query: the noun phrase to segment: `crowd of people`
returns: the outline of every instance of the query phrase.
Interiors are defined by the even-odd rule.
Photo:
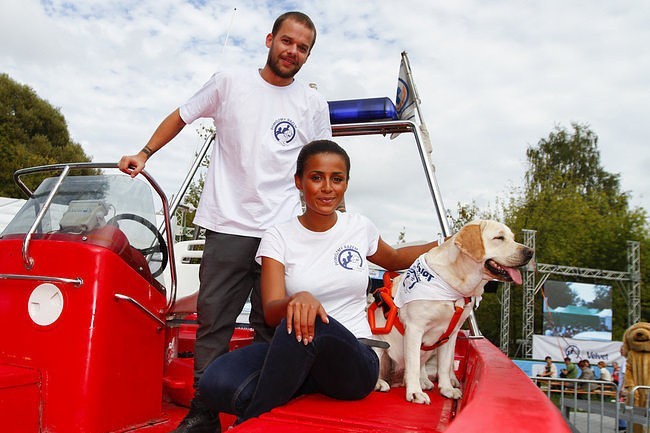
[[[546,336],[560,337],[567,338],[572,338],[576,335],[585,332],[610,332],[612,331],[602,324],[596,327],[587,325],[567,324],[568,325],[547,327],[545,325],[544,334]]]
[[[553,364],[549,357],[545,358],[546,363],[544,371],[537,376],[542,377],[561,378],[587,380],[599,380],[605,382],[610,382],[616,384],[618,390],[625,391],[622,387],[623,381],[623,371],[617,362],[613,361],[610,368],[604,361],[598,361],[596,369],[592,368],[591,362],[587,359],[582,359],[575,363],[568,357],[564,359],[564,367],[557,375],[557,368],[548,366]],[[554,336],[568,338],[572,338],[580,333],[589,332],[611,332],[611,329],[609,329],[602,324],[597,327],[587,325],[571,324],[560,326],[553,326],[545,327],[544,336]],[[590,384],[581,384],[580,388],[588,390],[594,389],[598,386],[592,383]],[[619,420],[619,430],[625,430],[625,421]],[[623,369],[625,366],[623,361]]]
[[[591,380],[601,380],[607,382],[612,382],[618,384],[622,382],[622,371],[620,365],[615,361],[613,361],[610,369],[604,361],[598,361],[597,366],[598,376],[588,359],[583,359],[575,363],[568,357],[564,357],[564,367],[558,371],[557,367],[550,356],[545,356],[545,363],[543,371],[536,375],[537,377],[560,378]]]
[[[536,376],[549,379],[556,378],[577,379],[587,381],[591,381],[596,380],[615,384],[616,388],[620,393],[620,401],[625,401],[626,390],[623,386],[625,375],[625,357],[620,364],[616,361],[612,361],[611,366],[602,360],[597,362],[595,370],[591,365],[591,362],[587,359],[582,359],[575,363],[568,357],[564,357],[564,368],[560,369],[559,374],[557,367],[553,361],[551,356],[546,356],[543,371]],[[587,390],[592,390],[599,385],[593,383],[588,383],[580,384],[580,389]],[[626,421],[621,417],[617,427],[618,431],[625,431],[627,427]],[[565,386],[569,389],[573,384]],[[621,347],[621,355],[624,356],[623,351]]]

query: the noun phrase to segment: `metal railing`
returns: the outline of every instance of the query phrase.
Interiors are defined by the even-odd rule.
[[[650,386],[635,386],[630,390],[622,419],[630,426],[637,424],[644,426],[644,431],[650,431]],[[635,397],[639,394],[639,402],[635,404]],[[628,427],[628,432],[632,431],[632,427]]]
[[[637,386],[631,389],[628,398],[624,398],[615,383],[598,380],[588,380],[541,377],[529,377],[557,406],[575,431],[582,433],[601,432],[613,432],[626,427],[628,432],[632,432],[632,426],[636,424],[650,428],[650,407],[648,400],[650,386]],[[633,406],[634,398],[637,394],[642,392],[646,394],[640,399],[646,401],[644,406]]]

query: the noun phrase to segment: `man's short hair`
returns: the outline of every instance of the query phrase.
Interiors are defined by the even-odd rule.
[[[317,31],[313,22],[308,15],[301,12],[295,11],[291,11],[283,14],[278,17],[274,23],[272,30],[272,35],[276,36],[284,21],[290,19],[302,24],[308,28],[313,32],[313,39],[311,44],[310,49],[315,45]]]

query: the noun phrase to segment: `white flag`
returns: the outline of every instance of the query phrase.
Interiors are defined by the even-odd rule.
[[[414,119],[415,103],[414,89],[408,76],[407,67],[403,58],[402,57],[400,68],[397,87],[396,102],[396,108],[399,119],[404,120],[410,120]]]

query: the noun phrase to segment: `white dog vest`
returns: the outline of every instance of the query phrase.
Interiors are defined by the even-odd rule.
[[[422,254],[410,267],[405,274],[398,288],[394,301],[396,306],[400,308],[407,303],[416,300],[432,300],[455,301],[464,299],[463,295],[459,293],[450,286],[434,271],[427,264],[425,258],[425,254]]]
[[[427,265],[423,253],[407,271],[401,281],[394,299],[391,298],[392,279],[398,274],[393,272],[384,274],[384,287],[375,291],[375,301],[368,309],[368,320],[374,334],[387,334],[394,325],[403,336],[405,329],[397,314],[398,308],[403,307],[406,303],[417,300],[435,300],[452,301],[454,305],[454,312],[447,329],[433,345],[421,345],[421,350],[427,351],[432,350],[448,341],[462,315],[465,306],[471,302],[471,298],[463,296],[446,283]],[[386,325],[382,328],[375,327],[375,311],[379,305],[384,306],[384,315],[386,319]]]

